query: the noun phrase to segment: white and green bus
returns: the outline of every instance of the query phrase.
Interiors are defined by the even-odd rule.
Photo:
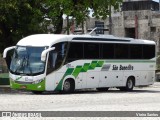
[[[75,91],[73,90],[82,89],[95,88],[100,91],[104,91],[111,87],[115,87],[121,90],[131,91],[134,86],[145,86],[153,84],[155,79],[156,58],[155,55],[155,42],[147,40],[134,39],[130,38],[121,38],[108,35],[104,36],[80,35],[65,35],[43,34],[36,35],[32,35],[24,38],[18,42],[16,46],[9,47],[4,50],[3,56],[6,60],[9,70],[10,84],[11,88],[16,89],[22,89],[31,91],[34,93],[41,93],[44,91],[62,91],[68,93]],[[9,54],[13,51],[13,54]]]

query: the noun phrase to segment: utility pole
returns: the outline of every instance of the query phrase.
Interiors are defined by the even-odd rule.
[[[135,13],[135,38],[138,39],[138,17]]]
[[[160,10],[160,0],[159,1],[159,12]]]
[[[110,36],[112,33],[112,24],[111,11],[111,0],[110,0],[109,5],[109,32]]]
[[[69,25],[70,27],[69,22],[69,16],[67,14],[67,35],[71,34],[69,32]]]

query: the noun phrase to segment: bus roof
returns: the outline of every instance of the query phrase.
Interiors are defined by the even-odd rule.
[[[83,42],[93,42],[106,43],[110,42],[108,43],[119,43],[136,44],[155,44],[155,42],[151,40],[145,40],[139,39],[127,38],[115,37],[111,35],[102,35],[96,36],[90,35],[84,34],[86,35],[70,35],[54,34],[37,34],[35,35],[31,35],[20,40],[17,44],[17,45],[24,46],[51,46],[55,43],[66,41]]]
[[[24,38],[20,40],[17,44],[17,45],[24,46],[51,46],[51,44],[59,41],[64,40],[69,41],[65,38],[67,38],[67,35],[62,35],[48,34],[34,34],[36,35],[31,35]]]

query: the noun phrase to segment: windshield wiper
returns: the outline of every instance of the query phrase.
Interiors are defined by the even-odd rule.
[[[23,63],[25,58],[24,56],[22,61],[21,63],[21,59],[19,59],[20,63],[20,64],[15,71],[16,74],[18,70],[23,67]],[[23,72],[24,72],[24,71],[23,70]]]
[[[26,65],[27,66],[29,70],[31,75],[33,74],[32,71],[31,67],[30,66],[29,59],[29,55],[27,53],[27,57],[25,62],[27,62]],[[29,74],[28,73],[28,75],[29,75]]]
[[[28,57],[23,56],[25,57],[22,58],[22,62],[21,62],[19,67],[17,67],[17,69],[15,71],[16,74],[18,70],[22,69],[23,73],[18,73],[20,74],[24,74],[29,75],[29,72],[28,74],[24,72],[25,70],[25,66],[28,67],[29,70],[31,75],[32,75],[32,71],[29,64]]]

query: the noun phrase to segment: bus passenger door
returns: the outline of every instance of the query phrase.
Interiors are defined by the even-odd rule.
[[[55,86],[56,88],[54,81],[56,77],[55,74],[50,74],[46,76],[46,84],[45,82],[46,91],[51,91],[55,90]]]

